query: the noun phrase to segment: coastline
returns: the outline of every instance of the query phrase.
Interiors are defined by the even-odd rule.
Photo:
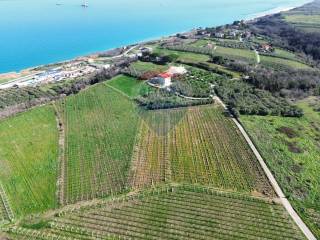
[[[290,6],[286,5],[287,6],[282,6],[270,9],[262,12],[251,14],[243,20],[247,21],[250,21],[267,16],[268,16],[276,14],[283,12],[286,12],[294,9],[305,5],[311,3],[315,1],[313,0],[306,0],[304,3],[291,5]]]
[[[131,43],[126,45],[108,49],[93,52],[68,59],[50,63],[37,65],[22,69],[19,71],[0,72],[0,83],[2,78],[5,78],[6,75],[16,75],[21,78],[22,73],[32,71],[37,68],[47,67],[51,65],[68,63],[76,60],[83,57],[87,57],[99,54],[117,49],[122,48],[128,48],[131,46],[136,46],[142,44],[146,44],[150,42],[161,41],[161,40],[175,36],[177,34],[183,34],[191,32],[194,29],[190,29],[186,30],[183,30],[169,35],[165,35],[144,39],[138,42]],[[289,11],[298,7],[300,7],[310,3],[315,0],[307,0],[306,2],[288,6],[282,6],[274,8],[262,12],[246,15],[242,20],[247,21],[253,21],[260,18],[267,16],[273,15],[279,13]],[[209,27],[215,27],[214,25],[212,26],[206,26]]]

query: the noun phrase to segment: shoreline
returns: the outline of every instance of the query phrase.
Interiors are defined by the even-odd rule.
[[[251,14],[243,20],[248,21],[252,21],[257,19],[260,18],[267,16],[274,15],[283,12],[287,12],[299,7],[301,7],[310,3],[314,2],[314,0],[306,0],[306,2],[299,4],[292,5],[288,6],[282,6],[276,7],[262,12]]]
[[[123,46],[116,47],[99,51],[92,52],[87,54],[80,55],[73,58],[50,63],[37,65],[22,69],[18,71],[0,72],[0,82],[1,78],[5,78],[5,75],[11,74],[20,75],[24,72],[31,71],[37,68],[46,67],[51,65],[68,63],[76,60],[83,57],[88,57],[94,55],[100,54],[104,52],[110,51],[121,48],[130,48],[130,46],[136,46],[142,44],[146,44],[149,42],[161,41],[161,40],[172,37],[178,34],[183,34],[191,32],[194,29],[184,30],[168,35],[164,35],[156,37],[152,37],[133,43],[128,44]],[[272,15],[277,14],[282,12],[286,12],[291,10],[305,5],[315,1],[316,0],[308,0],[305,2],[300,4],[296,4],[293,6],[282,6],[274,8],[261,12],[250,14],[242,19],[247,22],[256,20],[263,17]],[[209,27],[216,27],[214,26],[206,26]]]

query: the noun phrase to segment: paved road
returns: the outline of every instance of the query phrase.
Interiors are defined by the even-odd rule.
[[[265,162],[253,143],[248,135],[240,123],[234,117],[233,120],[240,131],[244,137],[257,158],[260,164],[269,180],[280,199],[282,204],[300,229],[304,234],[307,238],[309,240],[317,240],[313,234],[293,208],[289,201],[288,201],[279,185],[269,169]],[[227,110],[226,106],[219,97],[215,96],[214,99],[215,100],[221,104]]]

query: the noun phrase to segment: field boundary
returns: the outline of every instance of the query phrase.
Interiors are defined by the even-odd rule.
[[[57,188],[57,192],[56,194],[58,198],[58,203],[61,205],[65,204],[64,203],[64,195],[65,189],[64,191],[65,175],[65,165],[66,165],[64,153],[65,147],[65,132],[64,125],[62,121],[62,119],[55,103],[53,103],[56,118],[58,133],[59,137],[58,138],[58,143],[59,147],[58,154],[58,171]]]
[[[263,170],[280,199],[280,201],[296,224],[303,233],[307,238],[309,240],[317,240],[311,231],[296,212],[284,194],[281,188],[270,170],[262,157],[247,133],[241,124],[237,119],[233,118],[232,119],[235,124],[240,131],[243,136],[258,160]],[[219,97],[215,97],[216,100],[227,110],[226,106]]]
[[[8,219],[8,220],[12,221],[14,219],[14,215],[9,203],[9,201],[6,194],[2,184],[0,181],[0,200],[2,203],[6,212]]]

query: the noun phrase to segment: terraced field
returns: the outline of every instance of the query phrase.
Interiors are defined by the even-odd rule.
[[[133,157],[133,171],[132,182],[134,187],[138,188],[151,185],[168,180],[175,182],[184,182],[188,183],[210,185],[221,188],[249,192],[257,192],[264,195],[273,196],[273,191],[263,172],[259,166],[255,157],[248,146],[231,119],[226,117],[221,107],[213,106],[194,107],[182,109],[154,111],[148,112],[143,115],[143,121],[135,153]]]
[[[0,180],[2,184],[15,215],[19,216],[32,213],[44,211],[56,207],[56,195],[57,167],[58,143],[58,135],[57,124],[52,106],[46,106],[31,110],[8,119],[0,121]]]
[[[65,140],[64,159],[65,164],[62,168],[64,177],[62,190],[64,193],[63,204],[73,203],[77,201],[85,200],[126,191],[127,182],[127,175],[134,141],[137,130],[138,118],[135,105],[131,100],[103,84],[99,84],[75,96],[70,97],[58,103],[58,107],[65,130]]]
[[[272,239],[277,240],[281,239],[300,240],[304,239],[281,205],[256,198],[232,193],[223,193],[209,188],[187,185],[173,187],[168,186],[131,196],[98,204],[89,208],[84,208],[63,214],[50,221],[50,227],[39,230],[29,230],[18,228],[12,228],[9,232],[19,240],[19,235],[30,236],[34,239],[51,239],[59,235],[59,239],[67,239],[72,235],[74,239],[221,239],[225,240],[238,239]]]

